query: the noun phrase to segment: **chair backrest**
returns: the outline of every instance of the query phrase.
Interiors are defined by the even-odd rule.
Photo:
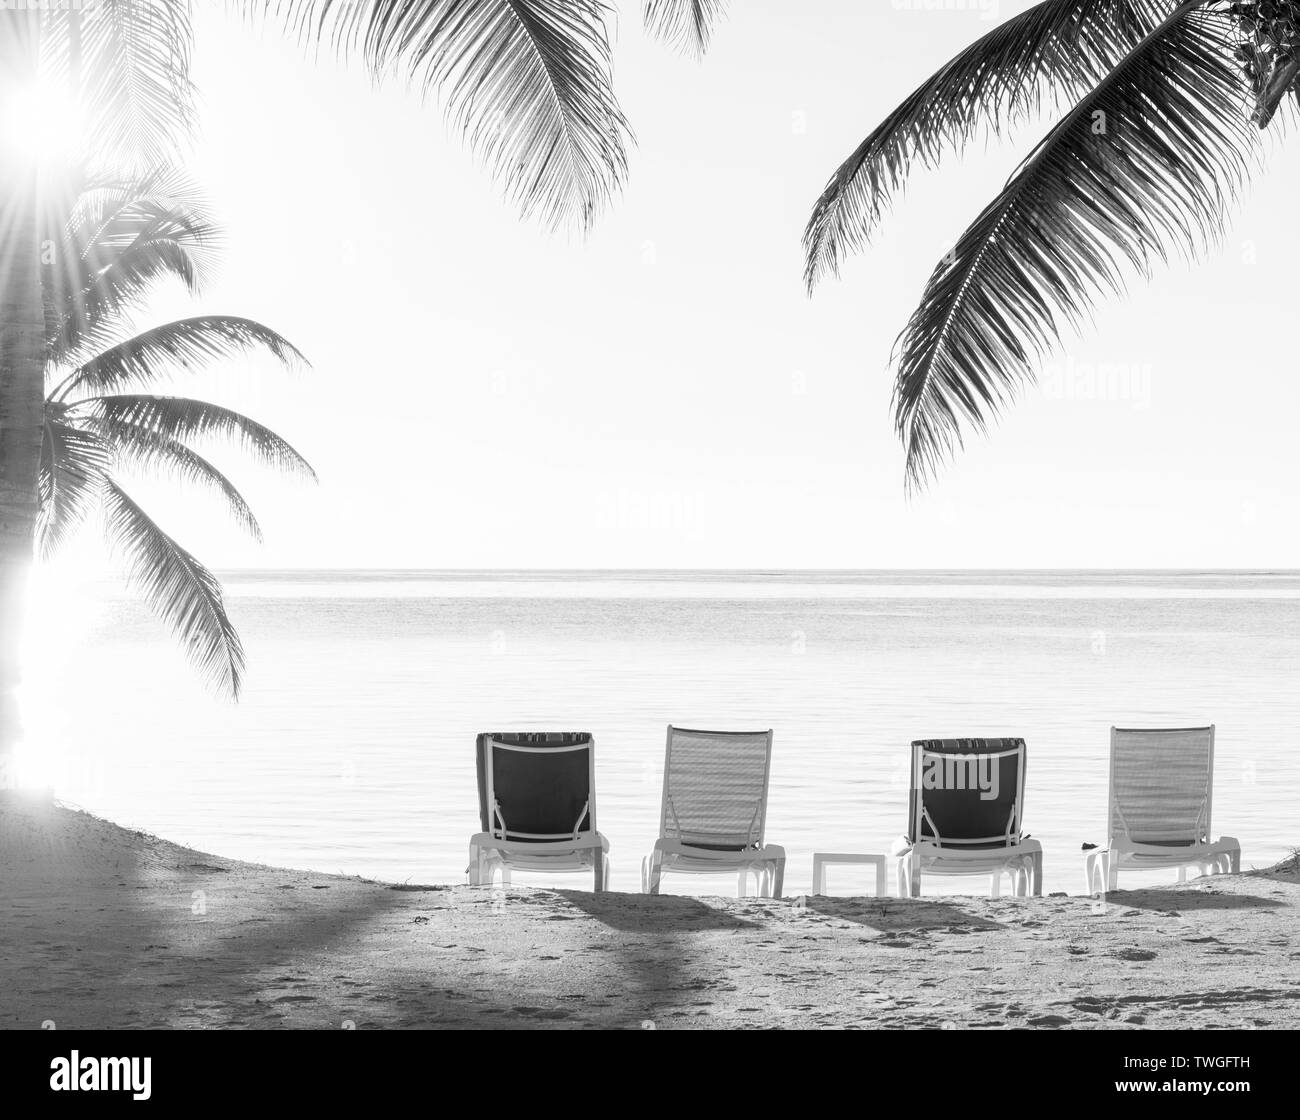
[[[481,829],[499,839],[540,842],[574,837],[596,829],[593,735],[586,732],[500,732],[479,734],[475,743]]]
[[[953,847],[988,847],[1019,844],[1022,832],[1026,752],[1024,740],[1019,738],[922,739],[912,742],[912,768],[908,838],[913,843],[926,842]]]
[[[1215,727],[1172,729],[1111,729],[1109,808],[1111,842],[1126,839],[1139,844],[1190,845],[1208,841],[1210,835]]]
[[[772,730],[752,732],[722,732],[684,729],[668,726],[660,837],[711,850],[740,850],[763,846],[773,734]]]

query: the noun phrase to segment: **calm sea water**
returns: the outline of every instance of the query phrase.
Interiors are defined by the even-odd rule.
[[[597,738],[599,825],[612,841],[614,889],[637,890],[640,860],[657,834],[665,725],[776,730],[768,838],[788,848],[787,893],[809,889],[813,850],[886,851],[905,824],[909,741],[916,737],[1019,735],[1029,744],[1026,828],[1045,844],[1047,890],[1082,890],[1080,843],[1104,841],[1109,726],[1218,724],[1213,830],[1240,837],[1247,866],[1273,863],[1300,841],[1300,572],[1194,572],[384,572],[229,572],[226,592],[249,653],[248,689],[237,706],[210,697],[148,613],[123,592],[97,586],[46,605],[28,684],[28,740],[48,763],[58,796],[103,815],[201,849],[252,861],[418,882],[462,882],[468,836],[477,829],[473,740],[481,729],[589,729]],[[734,880],[676,879],[676,887],[695,894],[734,890]],[[867,883],[866,873],[832,868],[833,891]],[[979,891],[976,880],[946,880],[943,890]]]

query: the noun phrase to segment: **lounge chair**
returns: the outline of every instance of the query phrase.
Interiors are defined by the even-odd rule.
[[[760,895],[781,897],[786,856],[784,848],[764,842],[773,731],[751,732],[726,732],[691,730],[668,726],[660,836],[642,865],[642,890],[652,894],[659,893],[663,875],[668,871],[701,874],[737,873],[739,896],[745,896],[749,874],[755,875]]]
[[[1240,870],[1240,843],[1233,837],[1210,838],[1215,727],[1175,729],[1111,729],[1109,796],[1109,841],[1106,847],[1089,850],[1084,861],[1087,893],[1117,889],[1119,870],[1178,869],[1178,881],[1185,881],[1188,867],[1196,867],[1202,874]]]
[[[608,888],[608,841],[597,831],[594,771],[594,738],[587,732],[542,732],[534,733],[488,733],[477,735],[476,748],[481,831],[470,839],[468,877],[471,884],[492,884],[499,870],[503,886],[509,884],[512,869],[551,872],[592,871],[596,891]]]
[[[917,740],[912,743],[912,769],[908,833],[892,847],[896,858],[899,897],[920,897],[922,873],[991,876],[991,897],[1000,895],[1002,875],[1010,876],[1015,895],[1042,894],[1042,844],[1022,834],[1026,751],[1023,739],[1013,738]]]

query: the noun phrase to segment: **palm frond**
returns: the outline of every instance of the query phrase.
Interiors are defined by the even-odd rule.
[[[192,36],[189,0],[96,0],[94,4],[48,5],[44,67],[49,78],[75,84],[92,157],[114,167],[149,167],[173,156],[193,129],[195,96],[189,79]]]
[[[236,444],[253,459],[273,468],[315,480],[315,473],[305,459],[286,441],[272,430],[233,410],[204,401],[186,398],[136,394],[118,394],[84,398],[69,406],[69,413],[77,423],[89,426],[106,440],[137,442],[126,449],[138,453],[149,453],[152,439],[159,436],[184,443],[194,440],[225,440]]]
[[[1048,103],[1081,96],[1118,64],[1159,20],[1159,11],[1168,6],[1155,0],[1045,0],[993,29],[942,67],[893,111],[835,171],[817,202],[804,232],[805,282],[810,292],[824,276],[838,274],[842,258],[865,247],[914,166],[935,167],[945,153],[960,150],[986,129],[1000,135],[1021,124]]]
[[[646,30],[696,57],[702,57],[708,49],[714,28],[726,10],[729,0],[645,0],[643,17]]]
[[[88,240],[120,247],[135,239],[142,225],[141,214],[148,218],[170,215],[183,227],[201,226],[207,239],[216,238],[218,231],[210,212],[206,195],[184,170],[173,164],[162,163],[130,176],[110,175],[85,178],[76,196],[69,221],[74,227],[91,231]],[[125,232],[125,236],[110,236],[106,231]]]
[[[141,508],[116,482],[109,478],[104,487],[105,530],[110,545],[125,561],[128,582],[139,591],[164,623],[174,632],[196,668],[218,689],[237,699],[241,685],[245,662],[241,641],[225,610],[221,586],[213,574],[166,533]]]
[[[202,486],[216,492],[224,501],[233,520],[259,544],[263,539],[261,527],[246,499],[229,478],[208,460],[179,440],[162,432],[109,415],[98,415],[94,422],[98,436],[120,461],[143,469]]]
[[[127,340],[103,350],[73,370],[55,392],[56,397],[63,399],[73,392],[105,392],[150,384],[177,370],[194,371],[213,361],[226,359],[243,352],[265,350],[287,366],[306,365],[306,359],[295,347],[275,331],[253,320],[230,316],[198,316],[174,321],[145,331]]]
[[[961,442],[965,424],[980,430],[1036,373],[1036,362],[1059,341],[1062,321],[1081,327],[1098,296],[1122,291],[1126,263],[1145,274],[1155,259],[1165,260],[1172,250],[1194,255],[1221,232],[1225,211],[1249,171],[1258,140],[1248,126],[1247,89],[1224,48],[1227,16],[1192,0],[1181,4],[1051,131],[937,267],[902,337],[895,397],[896,425],[906,447],[909,486],[921,485]]]
[[[631,133],[612,91],[610,46],[605,24],[607,10],[601,0],[358,0],[265,0],[251,6],[272,11],[307,41],[326,42],[345,54],[359,53],[375,76],[404,75],[443,99],[450,121],[503,184],[508,197],[527,216],[538,216],[554,227],[576,227],[585,232],[621,185],[626,172],[626,148]]]
[[[77,352],[108,344],[112,323],[124,313],[142,306],[153,284],[170,277],[179,280],[192,294],[199,290],[221,237],[202,199],[183,176],[171,171],[160,171],[126,183],[94,183],[82,190],[67,220],[49,233],[54,262],[44,275],[46,303],[51,321],[50,344],[55,361],[65,362]]]
[[[1252,118],[1261,130],[1266,128],[1274,117],[1288,91],[1294,92],[1296,98],[1300,101],[1300,84],[1296,83],[1300,75],[1300,57],[1292,57],[1278,63],[1275,71],[1264,88],[1260,91],[1257,107]]]
[[[40,508],[37,525],[38,548],[43,559],[48,559],[63,545],[99,500],[109,467],[111,455],[107,446],[95,433],[79,429],[62,421],[56,410],[47,410],[41,450],[39,482]]]

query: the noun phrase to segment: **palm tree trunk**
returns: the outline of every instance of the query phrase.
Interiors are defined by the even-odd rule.
[[[37,167],[31,153],[20,151],[14,137],[0,138],[0,787],[10,784],[13,776],[13,749],[21,737],[16,692],[20,678],[21,636],[28,578],[32,563],[39,505],[38,482],[42,432],[45,347],[37,200]],[[25,83],[35,81],[40,49],[40,13],[25,6],[0,9],[0,105],[12,103]]]

